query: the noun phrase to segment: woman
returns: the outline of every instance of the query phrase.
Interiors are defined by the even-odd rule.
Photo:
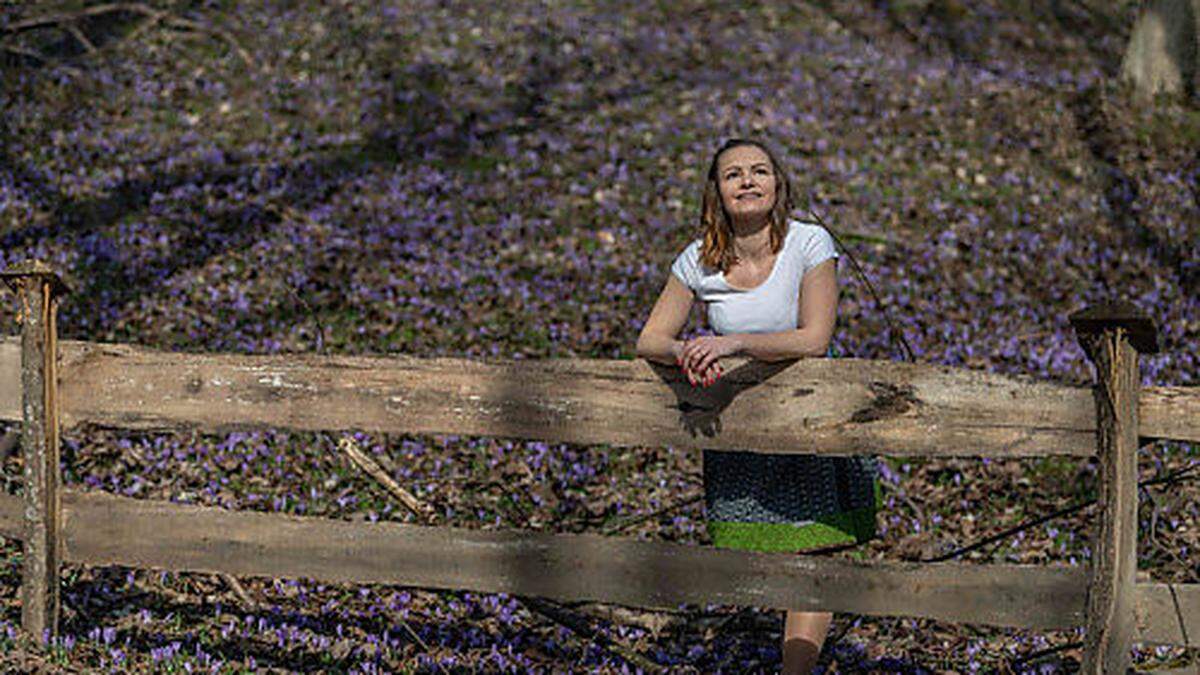
[[[831,237],[821,226],[788,220],[793,207],[790,182],[771,152],[759,142],[735,139],[724,144],[713,156],[704,190],[701,218],[703,237],[692,242],[673,262],[672,272],[639,337],[637,347],[638,357],[680,366],[693,386],[708,386],[722,376],[721,358],[739,354],[766,361],[826,356],[836,319],[837,302],[836,253]],[[860,543],[875,535],[875,465],[873,459],[704,451],[703,466],[707,528],[716,546],[767,551],[810,551]],[[831,613],[787,611],[783,639],[783,673],[807,673],[815,666],[831,621]],[[714,335],[684,341],[677,339],[696,300],[704,303]]]

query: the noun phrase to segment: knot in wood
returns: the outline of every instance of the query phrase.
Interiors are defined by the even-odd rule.
[[[900,416],[909,410],[920,404],[912,385],[900,385],[879,381],[871,382],[869,386],[874,398],[865,406],[855,411],[849,421],[856,423],[867,423]]]

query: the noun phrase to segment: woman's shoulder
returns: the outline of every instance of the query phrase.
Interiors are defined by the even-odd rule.
[[[823,226],[816,222],[792,218],[789,222],[789,226],[788,233],[794,237],[801,239],[828,233]]]
[[[839,257],[836,245],[829,231],[819,223],[801,220],[791,220],[789,231],[789,245],[794,258],[800,262],[805,270],[810,268],[830,257]]]
[[[677,254],[671,266],[672,271],[690,288],[694,289],[699,285],[703,272],[700,257],[701,239],[694,239],[684,249]]]
[[[789,222],[787,241],[788,245],[795,249],[808,251],[815,249],[821,249],[833,246],[831,233],[822,225],[816,222],[794,219]]]
[[[699,264],[702,243],[702,239],[698,238],[692,240],[681,250],[676,255],[676,260],[680,261],[692,266],[695,266]]]

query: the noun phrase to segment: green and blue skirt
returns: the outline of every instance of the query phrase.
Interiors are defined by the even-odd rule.
[[[877,460],[868,456],[837,457],[812,455],[785,455],[709,450],[703,452],[703,477],[707,530],[716,547],[773,552],[794,552],[845,547],[862,543],[876,536],[876,514],[881,502]]]

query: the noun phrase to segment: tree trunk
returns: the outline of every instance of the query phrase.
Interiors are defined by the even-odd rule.
[[[1190,96],[1195,92],[1194,80],[1197,69],[1197,44],[1200,34],[1200,0],[1146,0],[1132,32],[1121,66],[1121,79],[1132,84],[1139,95],[1149,97],[1162,93],[1183,93]]]

